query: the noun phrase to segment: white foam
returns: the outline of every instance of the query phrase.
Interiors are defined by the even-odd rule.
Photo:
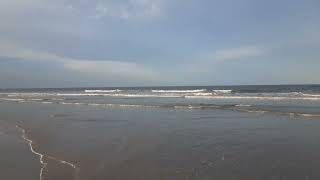
[[[1,100],[8,101],[19,101],[17,102],[21,101],[25,101],[25,99],[11,98],[1,98]]]
[[[174,107],[174,108],[179,109],[200,109],[203,107],[199,106],[192,106],[194,105],[182,106],[177,105],[175,106]]]
[[[258,110],[247,110],[244,112],[255,113],[261,114],[268,113],[268,111]]]
[[[22,138],[27,142],[30,148],[30,151],[38,156],[39,156],[39,160],[41,164],[41,167],[39,176],[40,180],[42,180],[44,178],[44,174],[43,172],[46,167],[48,163],[46,163],[44,158],[45,158],[45,154],[43,154],[39,152],[36,151],[33,146],[33,141],[27,137],[26,130],[21,127],[17,125],[16,126],[17,128],[21,130],[22,134]],[[76,165],[70,162],[63,160],[57,158],[52,156],[46,156],[48,158],[59,162],[63,164],[65,164],[75,169],[74,179],[76,180],[80,179],[78,177],[78,170],[79,170],[76,166]]]
[[[115,89],[113,90],[86,90],[83,92],[90,93],[109,93],[116,92],[120,92],[123,90]]]
[[[197,89],[195,90],[152,90],[153,93],[191,93],[204,92],[207,90],[205,89]]]
[[[58,93],[55,95],[60,96],[101,96],[104,94],[90,93]]]
[[[33,99],[29,99],[27,100],[34,101],[42,101],[44,99],[40,99],[34,98]]]
[[[161,106],[147,105],[131,104],[104,104],[105,106],[116,107],[132,108],[143,108],[141,107],[146,108],[156,108]]]
[[[236,107],[250,107],[252,105],[244,104],[237,104]]]
[[[16,97],[23,96],[27,97],[42,96],[47,96],[54,95],[54,93],[4,93],[9,97]]]
[[[224,89],[220,90],[212,90],[213,92],[218,93],[231,93],[233,91],[231,90],[227,90]]]
[[[136,97],[147,98],[149,97],[153,98],[151,97],[158,98],[178,98],[183,96],[175,95],[166,94],[162,95],[148,94],[104,94],[104,96],[122,97]]]
[[[74,103],[62,102],[61,103],[61,104],[68,105],[72,105]]]
[[[39,173],[40,179],[41,180],[43,179],[43,171],[47,165],[46,161],[45,163],[44,160],[44,155],[34,150],[33,145],[33,141],[30,139],[26,137],[26,133],[25,129],[22,128],[18,126],[15,127],[19,128],[22,132],[22,137],[29,145],[30,149],[32,153],[37,155],[38,157],[39,155],[39,160],[41,164],[40,175]]]
[[[53,102],[45,101],[44,101],[40,103],[47,104],[53,104]]]
[[[104,104],[102,104],[92,103],[88,103],[88,105],[93,106],[100,106]]]
[[[79,105],[86,105],[86,103],[75,102],[75,103],[72,104]]]
[[[191,98],[198,99],[196,98],[203,99],[240,99],[257,100],[314,100],[312,101],[320,100],[320,97],[311,97],[287,96],[185,96],[185,98]]]
[[[210,96],[214,94],[210,93],[194,93],[191,95],[198,96]]]
[[[320,94],[310,94],[302,93],[303,96],[318,97],[320,97]]]
[[[306,117],[320,117],[320,114],[311,114],[302,113],[298,114],[298,115]]]
[[[268,96],[274,97],[272,96],[279,97],[320,97],[320,94],[310,94],[299,92],[280,92],[272,93],[269,92],[265,93],[250,93],[253,95]],[[246,95],[251,94],[249,93],[241,93],[242,95]]]

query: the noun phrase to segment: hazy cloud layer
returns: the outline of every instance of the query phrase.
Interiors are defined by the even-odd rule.
[[[43,63],[47,62],[52,64],[52,63],[63,66],[63,68],[67,71],[81,75],[81,77],[88,76],[95,79],[102,79],[106,77],[111,77],[115,79],[125,81],[123,80],[129,81],[128,80],[136,82],[140,84],[145,81],[151,83],[158,78],[155,70],[153,70],[149,67],[141,65],[135,63],[114,61],[110,60],[99,60],[83,59],[79,59],[64,57],[46,52],[36,51],[15,46],[16,45],[0,45],[0,53],[2,58],[6,58],[20,60],[28,62],[39,63]]]
[[[294,0],[276,1],[261,1],[241,0],[237,1],[203,0],[198,1],[192,0],[80,0],[12,0],[8,1],[0,1],[0,88],[9,87],[89,86],[169,85],[204,85],[227,84],[257,84],[266,83],[270,84],[297,83],[320,83],[320,71],[315,70],[320,67],[319,54],[320,27],[318,22],[320,17],[319,2],[311,0],[303,1]]]

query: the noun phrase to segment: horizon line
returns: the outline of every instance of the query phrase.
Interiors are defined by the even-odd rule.
[[[96,88],[151,88],[170,87],[226,87],[245,86],[320,86],[320,84],[287,84],[283,83],[285,84],[244,84],[224,85],[160,85],[162,86],[157,85],[153,86],[154,85],[142,86],[98,86],[87,86],[61,87],[31,87],[25,88],[21,87],[13,88],[0,88],[0,90],[22,90],[41,89],[73,89]]]

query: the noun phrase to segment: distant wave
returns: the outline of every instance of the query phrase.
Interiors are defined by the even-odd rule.
[[[307,96],[316,97],[320,97],[320,94],[311,94],[301,93],[303,96]]]
[[[195,93],[208,91],[205,89],[196,89],[194,90],[152,90],[153,93]]]
[[[253,105],[243,104],[237,104],[236,107],[249,107]]]
[[[191,98],[198,99],[196,98],[205,99],[240,99],[257,100],[320,100],[320,97],[314,97],[296,96],[185,96],[185,98]]]
[[[28,99],[26,100],[35,101],[43,101],[45,99],[35,98],[33,99]]]
[[[232,90],[228,90],[230,89],[226,90],[222,89],[224,90],[212,90],[213,92],[218,93],[232,93]]]
[[[141,98],[178,98],[183,97],[183,96],[168,94],[167,95],[165,94],[160,95],[152,94],[127,94],[121,93],[113,94],[109,94],[91,93],[72,93],[62,94],[58,93],[57,96],[102,96],[119,97],[124,97]]]
[[[192,93],[192,95],[197,96],[212,96],[213,94],[212,93],[202,92],[203,93],[199,92],[201,93]]]
[[[47,97],[41,93],[37,96],[34,94],[23,94],[12,96],[7,96],[6,98],[8,101],[27,100],[39,101],[44,100],[48,100],[61,101],[65,99],[69,96],[73,97],[90,96],[112,97],[135,98],[175,98],[198,99],[215,99],[246,100],[301,100],[320,101],[320,95],[318,94],[284,93],[247,93],[225,94],[226,93],[218,94],[208,92],[176,93],[172,93],[168,92],[164,93],[151,93],[143,92],[141,93],[82,93],[55,93],[47,94],[46,93]]]
[[[274,93],[239,93],[240,95],[243,94],[257,94],[261,96],[273,96],[280,97],[278,96],[293,97],[320,97],[320,94],[311,94],[300,92],[278,92]]]
[[[54,95],[58,96],[103,96],[103,94],[93,93],[58,93]]]
[[[1,93],[7,95],[9,97],[17,97],[26,96],[30,97],[39,96],[48,96],[56,94],[54,93]]]
[[[25,101],[25,99],[22,99],[18,98],[20,99],[16,98],[1,98],[0,100],[6,101],[10,101],[19,102]]]
[[[47,101],[43,101],[40,103],[47,104],[53,104],[53,102]]]
[[[320,117],[320,114],[313,114],[301,113],[297,113],[299,114],[295,114],[299,116],[310,117]]]
[[[273,99],[278,100],[291,98],[292,99],[316,100],[320,99],[320,94],[307,93],[299,92],[278,92],[256,93],[244,93],[236,92],[232,94],[233,90],[227,89],[218,89],[209,91],[205,89],[183,90],[133,90],[124,90],[115,89],[111,90],[90,90],[67,92],[48,92],[44,93],[40,92],[33,92],[11,93],[0,93],[0,95],[10,98],[20,98],[18,97],[27,98],[34,98],[32,99],[42,98],[46,95],[48,99],[56,98],[56,100],[63,100],[61,96],[103,96],[126,97],[175,97],[197,98],[226,99]]]
[[[91,93],[109,93],[116,92],[120,92],[123,90],[115,89],[113,90],[84,90],[84,92]]]

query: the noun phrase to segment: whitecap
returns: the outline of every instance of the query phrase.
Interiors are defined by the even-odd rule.
[[[194,90],[152,90],[153,93],[193,93],[204,92],[207,90],[205,89],[196,89]]]
[[[116,92],[120,92],[123,90],[115,89],[113,90],[84,90],[84,92],[89,93],[109,93]]]
[[[219,90],[212,90],[213,92],[218,93],[231,93],[232,91],[233,90],[226,89],[223,89]]]

